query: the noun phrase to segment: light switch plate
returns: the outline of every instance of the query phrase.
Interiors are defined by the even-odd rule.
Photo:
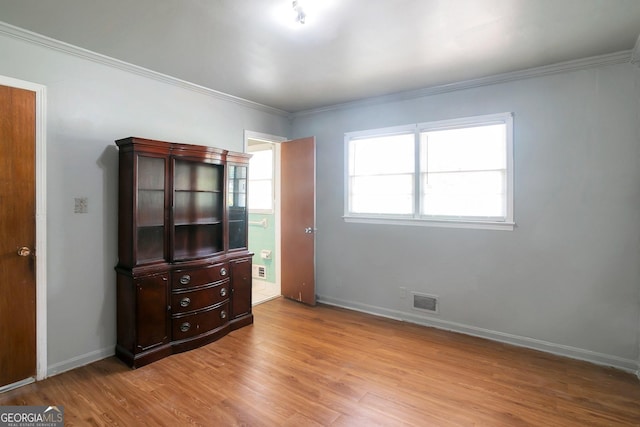
[[[88,213],[88,198],[86,197],[78,197],[80,198],[75,198],[74,214],[75,213]]]

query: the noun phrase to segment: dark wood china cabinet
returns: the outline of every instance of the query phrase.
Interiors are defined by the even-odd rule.
[[[247,244],[247,180],[249,155],[210,147],[166,142],[131,137],[115,141],[119,148],[119,205],[117,285],[117,338],[116,355],[130,367],[139,367],[174,353],[189,350],[211,342],[233,330],[252,323],[251,300],[251,256]]]

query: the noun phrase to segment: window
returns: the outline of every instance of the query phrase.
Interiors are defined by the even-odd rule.
[[[252,154],[249,167],[250,171],[249,176],[249,211],[255,213],[272,213],[274,209],[274,184],[273,180],[274,164],[273,146],[266,144],[265,145],[251,146],[249,150]]]
[[[345,220],[353,222],[373,222],[499,229],[513,230],[513,181],[512,114],[506,113],[350,133],[345,134],[346,166]]]

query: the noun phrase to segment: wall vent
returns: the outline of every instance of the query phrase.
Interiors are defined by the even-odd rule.
[[[266,267],[262,265],[253,265],[252,268],[252,276],[255,278],[262,279],[266,279]]]
[[[413,308],[417,310],[426,311],[432,313],[438,313],[438,300],[436,296],[416,293],[413,293]]]

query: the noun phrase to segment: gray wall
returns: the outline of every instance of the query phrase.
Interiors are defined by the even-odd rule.
[[[639,357],[640,275],[640,70],[630,64],[619,64],[515,81],[402,101],[360,104],[294,116],[293,137],[317,136],[317,292],[321,301],[393,317],[459,331],[633,370],[637,369]],[[345,223],[343,219],[344,132],[501,112],[514,112],[515,190],[515,232]],[[398,287],[439,296],[440,314],[428,315],[411,309],[411,295],[403,299]]]
[[[239,151],[244,149],[244,129],[271,134],[286,135],[291,130],[288,118],[267,109],[254,108],[110,66],[0,33],[0,74],[6,76],[41,84],[47,86],[47,245],[48,255],[47,306],[48,370],[50,374],[69,369],[113,354],[116,342],[115,295],[115,265],[117,261],[117,150],[113,140],[133,136],[214,146]],[[74,214],[74,197],[88,196],[88,214]]]

